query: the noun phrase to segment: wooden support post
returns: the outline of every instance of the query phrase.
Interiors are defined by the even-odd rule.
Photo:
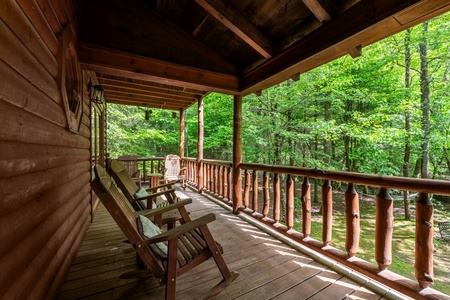
[[[239,166],[242,162],[242,96],[238,95],[234,95],[234,111],[233,118],[234,122],[233,135],[233,192],[233,213],[237,214],[239,209],[242,205],[242,179],[241,177],[242,173]]]
[[[302,191],[301,189],[302,194],[301,198],[302,204],[302,229],[303,237],[305,238],[310,236],[311,232],[311,207],[310,188],[310,184],[307,177],[304,177],[304,180],[302,184]]]
[[[278,223],[280,219],[280,206],[281,202],[280,193],[280,180],[279,175],[278,173],[274,173],[273,186],[274,201],[273,214],[273,218],[276,223]]]
[[[268,216],[270,205],[269,180],[269,176],[265,170],[263,173],[263,202],[264,200],[263,207],[263,216],[266,217]]]
[[[247,208],[249,207],[250,191],[250,173],[248,170],[244,170],[244,196],[243,203],[245,208]]]
[[[378,264],[380,270],[385,270],[392,262],[392,244],[393,222],[393,201],[388,192],[386,188],[381,188],[376,198],[376,216],[375,239],[375,258]]]
[[[434,281],[433,260],[433,254],[434,250],[433,241],[433,224],[434,216],[433,205],[429,198],[429,195],[425,193],[419,193],[419,197],[416,203],[416,225],[415,258],[415,276],[418,281],[421,288],[427,288]]]
[[[181,107],[180,112],[180,123],[179,127],[180,133],[180,142],[179,147],[180,157],[181,159],[184,158],[185,144],[185,112]]]
[[[354,187],[354,183],[348,183],[348,188],[345,194],[345,204],[346,226],[346,238],[345,247],[349,257],[353,257],[357,253],[359,248],[360,228],[359,200],[359,196]]]
[[[288,230],[292,229],[294,225],[294,182],[292,176],[289,174],[286,180],[286,223]]]
[[[253,212],[257,212],[258,208],[258,178],[257,171],[255,170],[253,170],[252,177],[252,208]]]
[[[324,180],[322,188],[322,204],[323,210],[322,215],[323,213],[322,236],[323,246],[327,246],[331,242],[332,234],[332,213],[333,215],[332,206],[332,189],[331,184],[329,180]]]
[[[204,122],[203,103],[203,99],[201,98],[199,99],[198,100],[198,136],[197,167],[197,188],[199,193],[202,193],[203,189],[203,171],[202,167],[203,153],[204,128]]]

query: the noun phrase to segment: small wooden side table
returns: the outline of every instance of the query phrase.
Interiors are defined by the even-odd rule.
[[[158,173],[150,173],[149,175],[148,173],[150,187],[154,187],[160,185],[160,181],[162,176],[162,174]]]

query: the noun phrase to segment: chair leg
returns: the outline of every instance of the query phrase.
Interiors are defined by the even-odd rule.
[[[177,254],[178,248],[177,250],[178,239],[173,239],[168,241],[168,255],[167,262],[166,277],[165,300],[174,300],[176,292],[177,270]]]

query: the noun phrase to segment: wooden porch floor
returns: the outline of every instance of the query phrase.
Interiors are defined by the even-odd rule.
[[[215,299],[357,299],[385,299],[398,297],[382,287],[378,295],[364,287],[377,285],[369,280],[363,286],[315,261],[265,233],[203,196],[187,190],[179,196],[192,198],[194,202],[187,207],[193,219],[210,212],[216,213],[217,220],[208,224],[216,240],[221,243],[224,249],[224,257],[231,271],[236,271],[241,274],[232,284],[219,295]],[[153,277],[142,279],[118,279],[119,275],[135,269],[135,255],[131,245],[122,242],[125,237],[102,205],[95,216],[95,221],[91,224],[64,283],[60,288],[58,299],[164,299],[164,287],[160,287]],[[177,287],[177,299],[198,299],[220,280],[220,273],[211,259],[178,278]]]

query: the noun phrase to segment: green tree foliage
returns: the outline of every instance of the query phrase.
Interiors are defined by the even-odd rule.
[[[135,155],[141,157],[147,157],[162,156],[169,153],[179,154],[178,142],[179,143],[179,118],[172,118],[172,112],[164,110],[152,110],[139,107],[108,104],[107,117],[107,126],[108,143],[107,147],[109,156],[113,158],[123,155]],[[148,120],[146,118],[146,110],[147,114]]]
[[[298,81],[289,80],[262,91],[260,95],[251,94],[243,98],[243,141],[244,161],[248,162],[299,166],[367,173],[402,176],[405,172],[405,149],[409,149],[408,175],[415,177],[419,175],[424,136],[422,128],[420,46],[424,36],[423,25],[421,24],[409,30],[410,62],[409,85],[405,84],[405,32],[364,48],[362,56],[353,59],[348,55],[301,75]],[[428,22],[427,41],[427,61],[430,93],[429,174],[435,178],[448,178],[450,167],[450,107],[449,84],[450,68],[449,57],[450,15],[446,14]],[[145,120],[143,108],[108,105],[109,139],[108,150],[112,156],[129,153],[141,156],[162,156],[169,152],[178,153],[178,119],[172,119],[171,112],[154,110],[149,120]],[[209,159],[232,160],[233,96],[210,93],[204,100],[204,157]],[[186,137],[185,156],[197,156],[197,104],[186,110]],[[409,119],[409,130],[405,125],[405,118]]]

